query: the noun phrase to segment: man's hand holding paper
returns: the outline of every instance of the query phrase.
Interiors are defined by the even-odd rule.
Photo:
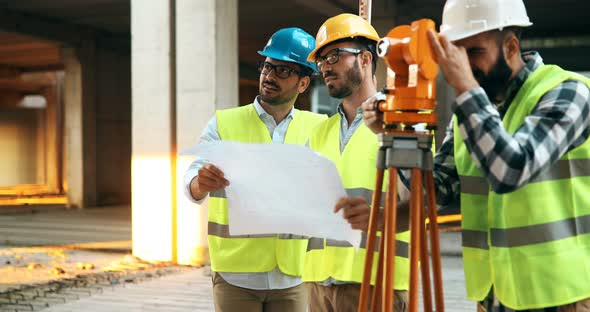
[[[194,154],[207,159],[224,173],[224,178],[231,182],[226,188],[229,211],[230,235],[281,233],[345,240],[358,247],[361,238],[359,230],[353,230],[347,220],[343,218],[341,209],[335,214],[333,209],[341,198],[346,196],[344,189],[335,165],[328,159],[307,148],[298,145],[248,144],[233,142],[201,143],[184,152]],[[362,221],[352,228],[361,229]],[[357,214],[352,210],[345,213]]]

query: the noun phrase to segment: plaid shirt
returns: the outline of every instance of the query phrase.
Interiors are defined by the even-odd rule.
[[[586,84],[577,80],[566,80],[542,96],[538,104],[526,118],[523,125],[512,135],[505,130],[502,119],[512,101],[530,74],[542,64],[542,59],[537,52],[529,52],[522,55],[526,65],[510,83],[505,101],[497,104],[492,103],[482,88],[472,89],[460,95],[454,104],[455,118],[457,118],[461,135],[472,158],[485,176],[493,191],[500,194],[514,191],[525,185],[546,169],[550,167],[568,151],[582,144],[589,136],[590,91]],[[441,147],[434,160],[434,169],[438,205],[447,205],[459,198],[460,184],[454,160],[453,120],[451,120]]]

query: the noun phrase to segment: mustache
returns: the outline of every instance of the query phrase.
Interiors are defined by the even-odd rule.
[[[331,71],[327,71],[323,73],[322,76],[324,79],[330,77],[335,77],[338,75],[335,72]]]
[[[264,82],[263,80],[263,85],[266,85],[271,86],[277,89],[280,89],[280,87],[275,83],[271,81],[265,80]]]

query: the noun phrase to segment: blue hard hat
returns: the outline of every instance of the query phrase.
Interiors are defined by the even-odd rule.
[[[293,27],[281,29],[274,33],[269,40],[263,50],[258,51],[259,54],[277,60],[296,63],[311,69],[313,72],[317,72],[315,63],[306,61],[310,52],[314,50],[315,46],[315,39],[305,31],[299,28]]]

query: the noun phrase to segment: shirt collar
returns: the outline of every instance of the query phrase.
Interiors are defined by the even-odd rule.
[[[258,99],[260,98],[257,96],[254,101],[253,104],[256,111],[260,118],[261,117],[262,118],[266,116],[271,117],[273,117],[271,115],[266,112],[260,103]],[[294,106],[290,111],[286,118],[293,119],[295,114],[296,109]]]
[[[337,109],[338,114],[342,117],[340,118],[347,119],[346,114],[344,110],[342,102],[338,104]],[[357,109],[355,120],[359,115],[362,115],[362,106],[359,106]]]
[[[537,68],[543,64],[543,60],[539,53],[535,51],[530,51],[522,54],[522,58],[525,63],[525,65],[521,71],[516,75],[514,79],[510,81],[506,93],[507,96],[505,101],[497,104],[498,109],[504,112],[507,110],[509,104],[505,105],[507,103],[511,103],[514,98],[524,83],[528,78]]]

